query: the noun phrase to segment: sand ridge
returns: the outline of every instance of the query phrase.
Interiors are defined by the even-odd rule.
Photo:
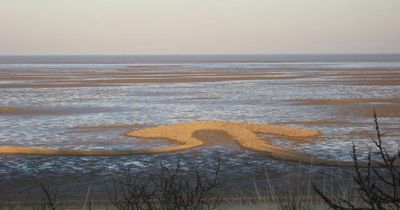
[[[209,132],[216,131],[222,131],[232,138],[236,144],[243,148],[263,153],[274,159],[310,163],[319,165],[340,166],[352,166],[352,162],[322,160],[306,154],[274,145],[272,145],[270,141],[259,136],[258,133],[266,133],[283,137],[290,141],[301,142],[302,139],[321,136],[321,132],[301,128],[297,128],[281,125],[258,124],[252,123],[244,123],[221,121],[194,121],[194,122],[166,125],[162,125],[131,131],[126,133],[127,136],[149,139],[154,138],[159,138],[166,139],[180,144],[176,145],[159,147],[143,150],[76,150],[54,149],[16,146],[0,146],[0,154],[46,155],[105,155],[125,155],[152,154],[174,152],[190,149],[204,145],[205,141],[193,134],[197,131],[205,131]]]
[[[170,125],[163,125],[130,132],[126,134],[130,136],[145,138],[164,138],[174,140],[182,145],[171,149],[176,150],[182,150],[197,147],[203,145],[204,142],[194,136],[193,133],[200,130],[218,130],[223,131],[233,139],[240,147],[251,150],[263,153],[274,159],[289,161],[302,162],[319,165],[336,166],[343,166],[348,167],[353,166],[353,162],[322,160],[306,154],[274,145],[267,139],[263,138],[258,135],[260,133],[266,133],[283,137],[290,141],[301,142],[302,139],[322,136],[320,132],[301,128],[297,128],[281,125],[258,124],[250,123],[243,123],[220,121],[197,121],[193,122]]]

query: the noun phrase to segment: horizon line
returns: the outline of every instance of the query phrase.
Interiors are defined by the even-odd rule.
[[[52,54],[0,54],[1,57],[22,56],[230,56],[249,55],[249,56],[253,55],[262,56],[266,55],[277,56],[303,55],[400,55],[400,52],[392,53],[383,52],[381,53],[375,53],[371,52],[361,53],[353,52],[355,53],[173,53],[169,54],[165,53],[153,54],[150,53],[136,54],[137,53],[129,54],[120,53],[122,54],[114,53],[109,53],[89,54],[60,54],[56,53]]]

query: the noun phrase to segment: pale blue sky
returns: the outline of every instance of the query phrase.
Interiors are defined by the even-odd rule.
[[[400,0],[0,0],[0,54],[174,54],[263,53],[267,54],[296,53],[400,53]]]

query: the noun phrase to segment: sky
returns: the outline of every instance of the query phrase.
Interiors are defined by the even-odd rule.
[[[400,0],[395,0],[0,0],[0,55],[19,55],[42,54],[56,55],[63,54],[270,54],[335,53],[400,53]]]

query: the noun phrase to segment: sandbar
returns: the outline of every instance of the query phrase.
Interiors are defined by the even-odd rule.
[[[49,108],[43,107],[38,107],[16,106],[0,106],[0,115],[65,115],[76,114],[85,113],[83,114],[90,113],[111,112],[115,110],[114,108],[102,107],[53,107]]]
[[[344,99],[310,99],[290,100],[293,102],[300,105],[347,105],[365,103],[400,103],[400,98],[346,98]]]
[[[259,136],[258,133],[266,133],[286,138],[289,141],[301,142],[304,138],[311,138],[321,136],[320,132],[302,128],[297,128],[281,125],[276,125],[219,121],[196,121],[192,122],[168,125],[161,125],[127,132],[126,135],[133,137],[149,139],[156,138],[166,139],[178,143],[178,145],[151,148],[144,150],[76,150],[54,149],[16,146],[0,146],[0,154],[46,155],[105,155],[126,155],[151,154],[175,152],[203,146],[206,142],[194,134],[198,131],[217,132],[223,132],[232,138],[236,144],[245,149],[262,153],[274,159],[288,161],[302,162],[319,165],[336,166],[353,166],[353,162],[348,162],[319,159],[310,155],[289,149],[273,145],[270,141]]]

